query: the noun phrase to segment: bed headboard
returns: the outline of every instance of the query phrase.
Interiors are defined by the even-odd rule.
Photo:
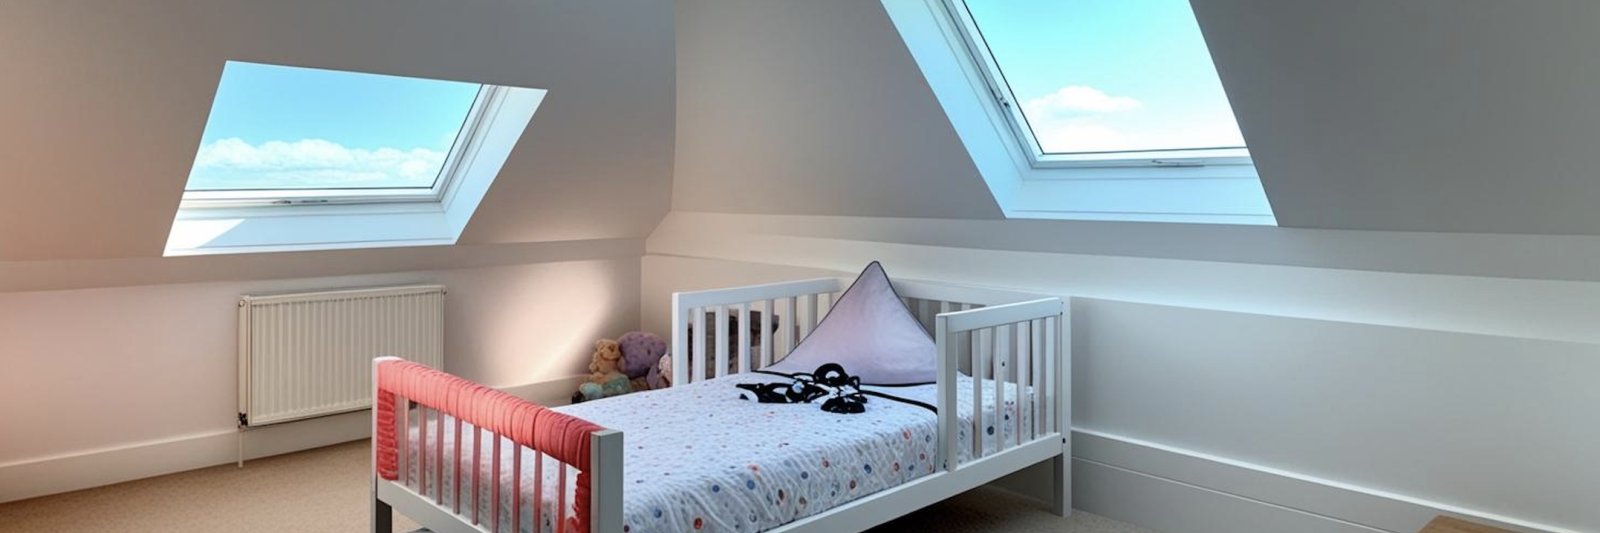
[[[673,384],[684,384],[765,367],[784,358],[822,319],[839,296],[852,282],[852,278],[819,278],[813,279],[720,289],[674,293],[671,343]],[[935,328],[935,318],[938,314],[1037,299],[1040,295],[1021,292],[914,280],[891,280],[893,288],[931,336]],[[691,342],[691,339],[711,339],[707,342]],[[754,319],[759,327],[750,327]]]

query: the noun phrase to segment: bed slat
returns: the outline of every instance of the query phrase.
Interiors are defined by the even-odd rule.
[[[750,320],[752,303],[745,303],[737,306],[738,312],[738,328],[736,341],[737,345],[737,368],[739,373],[746,373],[751,371],[750,348],[751,341],[750,337],[753,326]]]
[[[692,383],[703,380],[704,373],[706,368],[706,356],[705,347],[706,329],[704,316],[705,308],[691,308],[690,311],[694,325],[693,329],[694,335],[700,337],[697,339],[691,338],[690,342],[693,346],[693,352],[688,371],[688,377],[674,376],[681,379],[686,383]]]
[[[761,368],[769,366],[773,363],[774,332],[773,324],[776,308],[776,302],[772,298],[764,301],[761,329],[760,364]]]
[[[1032,338],[1032,348],[1030,352],[1030,365],[1036,372],[1030,384],[1035,386],[1030,401],[1031,438],[1035,438],[1043,432],[1043,412],[1041,408],[1043,393],[1044,372],[1041,363],[1041,358],[1044,347],[1042,341],[1043,320],[1035,320],[1030,322],[1030,331]]]
[[[513,532],[520,532],[520,515],[522,501],[521,494],[521,484],[522,480],[521,471],[521,465],[522,447],[519,445],[513,445],[512,449],[513,459],[513,482],[511,498],[511,528]],[[535,479],[535,484],[539,481]]]
[[[995,430],[995,453],[1005,450],[1005,368],[1006,352],[1010,352],[1010,342],[1006,337],[1006,327],[994,327],[994,333],[990,333],[990,338],[994,344],[994,368],[995,374],[993,379],[995,386],[995,418],[991,420]]]
[[[473,468],[472,481],[473,485],[472,494],[472,513],[473,525],[479,525],[481,522],[480,518],[481,486],[480,482],[481,474],[481,451],[482,429],[476,425],[473,425]]]
[[[410,401],[396,394],[399,405],[397,411],[397,441],[400,484],[405,485],[410,485],[410,472],[411,460],[409,456],[412,447],[409,442],[409,431],[411,412]]]
[[[454,455],[451,469],[453,473],[452,494],[453,512],[458,515],[460,514],[460,506],[462,498],[461,493],[461,474],[460,470],[462,449],[462,422],[460,418],[454,418]]]
[[[434,480],[435,496],[435,503],[442,505],[443,501],[444,476],[443,463],[444,433],[444,412],[436,410],[434,419],[435,423],[435,460],[434,464],[435,470]]]
[[[532,498],[532,505],[533,509],[532,520],[532,531],[537,532],[541,532],[543,514],[542,507],[543,468],[544,458],[542,453],[536,450],[534,454],[535,467],[535,472],[534,477],[535,481]]]
[[[560,463],[558,482],[558,503],[555,516],[556,522],[554,530],[558,532],[566,532],[568,529],[565,524],[566,520],[566,514],[568,503],[566,488],[567,472],[568,466],[564,463]]]
[[[1056,361],[1057,347],[1056,339],[1057,319],[1052,317],[1044,319],[1045,356],[1045,411],[1046,433],[1054,433],[1062,429],[1058,427],[1058,423],[1055,392],[1058,386],[1057,382],[1060,375]]]
[[[427,446],[428,440],[427,421],[427,407],[419,403],[417,411],[418,415],[417,423],[419,432],[418,445],[418,479],[416,489],[417,494],[425,495],[428,477]]]
[[[783,341],[780,353],[774,353],[774,361],[781,360],[792,351],[796,343],[795,334],[798,323],[796,319],[796,298],[783,298],[783,313],[780,317],[780,327]]]
[[[975,345],[973,352],[971,369],[972,385],[972,410],[970,411],[972,423],[972,448],[971,459],[976,459],[982,457],[982,446],[984,438],[984,429],[981,418],[984,412],[982,397],[982,385],[987,364],[987,356],[990,343],[987,329],[972,332],[971,336]]]
[[[714,339],[715,367],[711,374],[715,377],[724,377],[727,372],[729,357],[728,345],[729,341],[729,314],[727,306],[717,306],[715,313]],[[703,376],[703,373],[696,376]]]
[[[501,497],[500,493],[501,477],[501,437],[490,433],[493,440],[492,451],[492,460],[491,503],[490,507],[491,517],[491,532],[499,533]]]
[[[1016,339],[1011,346],[1011,391],[1016,391],[1016,401],[1010,404],[1017,408],[1011,415],[1011,419],[1016,427],[1016,445],[1022,445],[1026,440],[1027,435],[1022,432],[1022,417],[1027,406],[1027,389],[1022,388],[1022,381],[1027,378],[1027,322],[1019,322],[1011,328],[1014,334],[1011,338]]]

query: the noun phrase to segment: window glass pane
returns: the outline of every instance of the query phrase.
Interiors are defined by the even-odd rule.
[[[1045,153],[1075,153],[1243,147],[1244,142],[1189,4],[1188,0],[966,0],[966,5],[1036,139]]]
[[[480,89],[480,84],[237,62],[227,62],[186,188],[190,191],[247,190],[319,190],[393,188],[432,188]]]

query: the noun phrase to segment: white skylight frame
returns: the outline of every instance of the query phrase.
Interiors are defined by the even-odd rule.
[[[985,87],[1000,108],[1005,121],[1033,168],[1090,169],[1233,167],[1253,165],[1248,148],[1243,146],[1062,153],[1045,152],[1022,110],[1015,101],[1015,94],[1007,82],[1003,71],[987,44],[965,0],[940,0],[953,27],[950,37],[962,44],[974,63]],[[1094,178],[1106,175],[1102,173],[1077,173],[1034,177],[1046,179]]]
[[[166,244],[164,256],[180,256],[351,249],[455,244],[545,97],[547,90],[484,84],[480,90],[432,188],[403,189],[389,188],[355,189],[292,189],[249,191],[217,191],[200,194],[185,191]]]
[[[297,189],[238,189],[195,191],[185,190],[181,206],[185,209],[225,208],[261,206],[379,204],[441,202],[462,177],[464,155],[475,139],[483,135],[494,104],[506,88],[494,85],[482,84],[469,109],[441,168],[430,187],[358,187],[346,188],[328,187]]]
[[[993,58],[971,37],[977,33],[963,0],[880,0],[998,204],[1008,218],[1027,218],[1262,225],[1277,225],[1249,152],[1218,150],[1185,150],[1181,158],[1175,153],[1127,152],[1117,155],[1064,156],[1043,153],[1012,98]]]

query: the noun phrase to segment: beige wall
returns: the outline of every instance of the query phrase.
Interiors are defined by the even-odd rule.
[[[637,252],[614,256],[473,268],[267,281],[232,281],[48,291],[0,293],[0,417],[6,428],[0,441],[0,501],[42,493],[25,471],[53,476],[48,486],[62,490],[117,480],[81,466],[104,456],[115,458],[106,469],[127,471],[124,479],[204,466],[233,459],[237,375],[236,302],[241,293],[437,282],[448,287],[445,314],[445,370],[496,387],[519,389],[584,373],[594,340],[638,328],[639,262]],[[366,420],[358,416],[349,420],[300,423],[249,434],[252,456],[362,438]],[[158,470],[141,469],[136,454],[147,454]]]
[[[582,372],[594,339],[637,328],[641,242],[669,208],[673,153],[675,71],[671,1],[424,1],[275,2],[151,2],[7,2],[0,6],[0,65],[8,84],[0,103],[0,158],[8,162],[0,183],[9,193],[0,198],[0,427],[0,501],[213,464],[233,459],[236,394],[234,306],[240,293],[427,282],[447,284],[446,370],[495,386],[518,389]],[[550,91],[456,246],[170,258],[160,257],[225,60],[249,61],[541,88]],[[278,453],[360,437],[366,429],[359,416],[343,416],[249,432],[246,455]]]
[[[673,19],[669,0],[587,1],[578,0],[453,2],[360,0],[336,2],[224,0],[199,4],[182,0],[140,3],[24,1],[0,5],[0,70],[8,81],[0,106],[0,159],[8,162],[0,181],[10,193],[0,197],[0,261],[71,260],[160,257],[189,172],[225,60],[237,60],[542,88],[550,91],[460,239],[468,245],[643,237],[669,207],[673,151],[674,87]]]

